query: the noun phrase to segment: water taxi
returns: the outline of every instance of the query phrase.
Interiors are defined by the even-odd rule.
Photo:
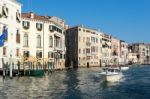
[[[99,73],[102,75],[102,79],[107,82],[115,82],[120,80],[122,75],[121,70],[118,68],[105,68],[104,67],[103,72]]]

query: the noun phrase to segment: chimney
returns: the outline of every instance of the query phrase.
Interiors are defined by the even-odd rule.
[[[32,12],[30,12],[30,18],[34,18],[34,13]]]

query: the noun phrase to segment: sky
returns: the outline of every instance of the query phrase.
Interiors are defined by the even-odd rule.
[[[129,43],[133,43],[140,42],[150,43],[150,0],[19,0],[22,4],[22,12],[29,12],[31,11],[41,15],[57,16],[65,20],[68,25],[72,26],[79,25],[83,24],[84,26],[89,27],[94,29],[98,29],[103,32],[109,34],[113,35],[113,36],[126,41]]]

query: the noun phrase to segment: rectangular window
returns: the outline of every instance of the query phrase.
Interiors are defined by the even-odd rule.
[[[96,47],[94,46],[91,47],[91,52],[96,52]]]
[[[54,53],[52,51],[51,56],[51,58],[54,58]]]
[[[42,58],[42,52],[38,51],[37,53],[36,51],[36,57],[38,58]]]
[[[62,53],[61,55],[60,53],[60,59],[64,58],[63,57]]]
[[[49,25],[49,30],[52,31],[53,31],[52,25]]]
[[[18,29],[17,28],[16,35],[16,43],[20,43],[20,34]]]
[[[100,43],[102,43],[102,39],[100,39]]]
[[[48,58],[52,58],[50,57],[51,53],[52,52],[48,52]]]
[[[87,37],[86,40],[86,42],[90,42],[90,37]]]
[[[79,49],[79,55],[81,53],[81,49]]]
[[[29,57],[29,51],[24,51],[24,55],[23,53],[24,57]]]
[[[16,56],[19,56],[19,49],[16,49]]]
[[[39,29],[41,32],[42,28],[42,24],[40,23],[36,23],[36,27],[38,31]]]
[[[81,31],[81,28],[79,28],[79,31]]]
[[[90,56],[87,56],[87,60],[90,60]]]
[[[79,43],[81,41],[81,37],[79,35]]]
[[[83,49],[83,54],[85,54],[85,49]]]
[[[83,42],[85,42],[85,37],[83,37]]]
[[[96,52],[98,52],[98,47],[96,47]]]
[[[90,49],[87,48],[86,51],[86,53],[90,53]]]
[[[54,53],[52,52],[48,52],[48,58],[54,58]]]
[[[22,24],[25,29],[28,29],[30,27],[30,23],[26,21],[23,21]]]
[[[98,38],[96,38],[96,43],[98,43]]]
[[[3,47],[3,55],[6,55],[6,47]]]

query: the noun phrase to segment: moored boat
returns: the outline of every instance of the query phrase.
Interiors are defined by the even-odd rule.
[[[26,76],[32,76],[37,77],[44,76],[44,70],[26,70],[25,73]]]

